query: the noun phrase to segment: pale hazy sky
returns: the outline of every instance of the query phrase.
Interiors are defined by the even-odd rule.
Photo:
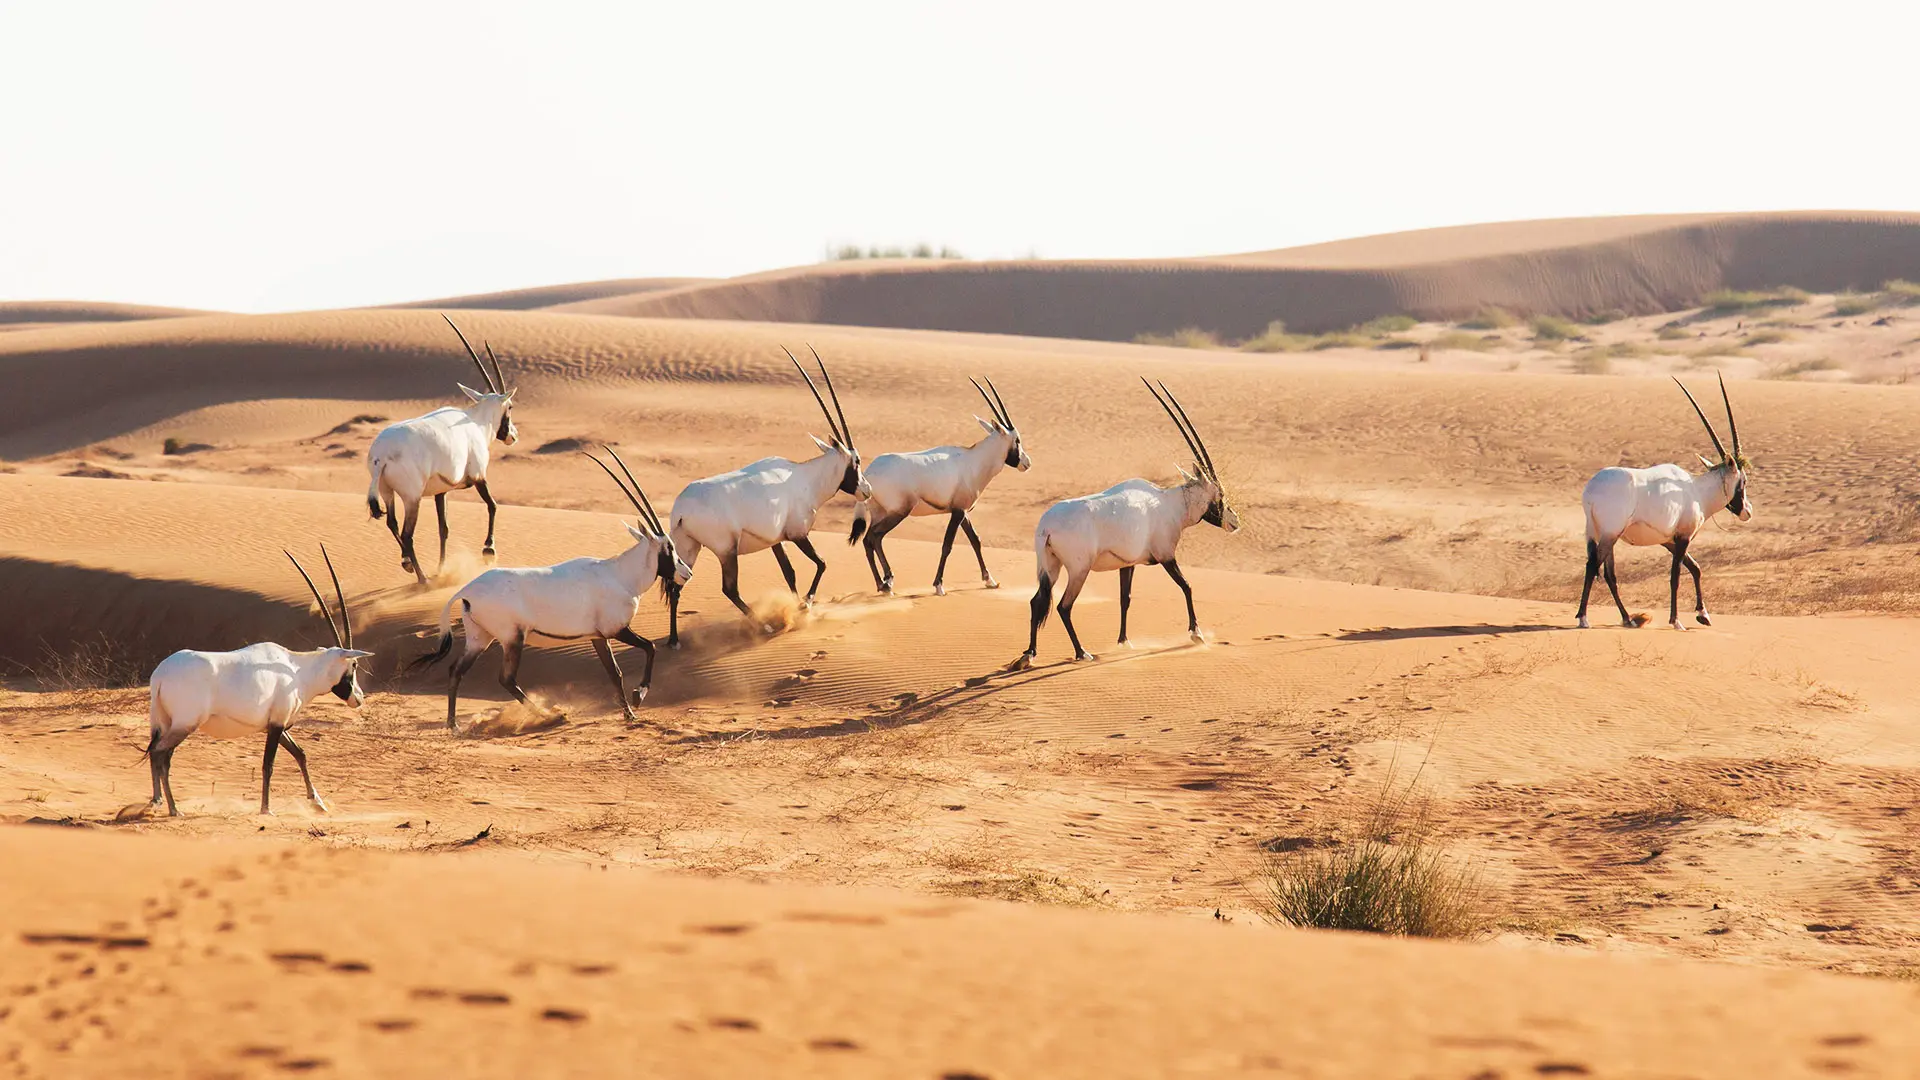
[[[980,256],[1125,257],[1243,252],[1401,229],[1519,218],[1678,211],[1823,208],[1920,209],[1920,144],[1910,119],[1920,16],[1913,5],[1698,3],[1046,3],[373,3],[369,4],[0,2],[0,299],[97,299],[253,311],[346,306],[605,277],[736,274],[817,260],[828,243],[935,243]]]

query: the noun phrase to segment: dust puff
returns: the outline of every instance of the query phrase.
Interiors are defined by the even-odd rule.
[[[566,713],[539,694],[529,694],[532,706],[516,701],[511,701],[496,709],[479,711],[459,732],[463,737],[476,738],[514,737],[552,729],[568,723]]]
[[[1646,626],[1651,620],[1650,613],[1646,612],[1642,612],[1632,615],[1629,621],[1634,628],[1641,628]]]

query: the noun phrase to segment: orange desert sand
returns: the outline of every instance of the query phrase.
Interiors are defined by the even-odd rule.
[[[433,307],[249,316],[81,303],[0,304],[0,591],[10,602],[0,641],[0,1076],[546,1075],[1155,1076],[1746,1076],[1920,1075],[1920,710],[1908,664],[1920,651],[1919,401],[1906,379],[1920,312],[1890,279],[1920,277],[1920,217],[1792,214],[1538,222],[1431,231],[1247,256],[1157,263],[836,264],[727,281],[636,279],[435,301],[506,360],[522,442],[494,458],[502,566],[620,551],[625,500],[575,449],[614,443],[662,510],[685,482],[773,454],[804,457],[823,424],[779,346],[825,355],[864,455],[974,439],[972,374],[999,384],[1035,465],[997,478],[974,514],[1002,589],[984,590],[963,539],[933,597],[940,519],[912,521],[889,539],[900,595],[877,597],[838,497],[814,535],[829,567],[816,608],[796,611],[766,553],[743,558],[743,590],[784,632],[750,635],[702,557],[682,608],[686,649],[661,652],[652,695],[630,728],[587,645],[534,641],[520,675],[542,709],[509,704],[489,656],[462,685],[460,734],[445,731],[444,669],[408,675],[450,593],[482,568],[483,507],[455,494],[449,564],[421,591],[365,508],[365,448],[384,423],[450,402],[473,368]],[[145,673],[171,650],[327,640],[282,547],[313,561],[323,540],[342,574],[368,662],[366,708],[314,702],[297,729],[331,813],[314,812],[283,761],[271,818],[257,815],[259,743],[189,739],[174,761],[183,818],[147,814]],[[1137,377],[1165,379],[1195,415],[1247,527],[1235,537],[1201,525],[1181,545],[1207,642],[1188,643],[1179,593],[1157,568],[1136,579],[1132,648],[1114,647],[1115,575],[1096,575],[1075,612],[1095,662],[1075,664],[1056,618],[1030,671],[1006,670],[1025,645],[1034,522],[1047,504],[1134,476],[1171,481],[1184,447]],[[1583,567],[1579,487],[1600,466],[1689,461],[1711,448],[1667,374],[1682,376],[1719,421],[1712,374],[1724,371],[1753,467],[1754,521],[1711,525],[1696,541],[1714,626],[1665,630],[1665,553],[1622,549],[1622,595],[1652,628],[1572,627]],[[1461,943],[1278,929],[1261,918],[1269,863],[1328,850],[1390,790],[1417,790],[1436,836],[1483,883],[1488,929]],[[1277,320],[1310,334],[1404,312],[1395,327],[1271,353],[1096,341],[1196,327],[1232,343]],[[1713,289],[1804,288],[1702,309]],[[648,596],[634,629],[664,640],[665,607]],[[1235,266],[1289,276],[1222,285]],[[1484,306],[1515,316],[1461,329]],[[430,514],[418,542],[435,568]]]

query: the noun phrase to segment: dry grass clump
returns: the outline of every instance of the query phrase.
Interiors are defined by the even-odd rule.
[[[1689,354],[1696,359],[1738,355],[1742,345],[1730,342],[1718,342],[1701,348]]]
[[[1661,326],[1656,333],[1658,340],[1669,341],[1689,339],[1696,335],[1674,322]]]
[[[1430,937],[1469,937],[1489,926],[1487,894],[1476,872],[1458,865],[1433,834],[1428,800],[1409,787],[1395,794],[1391,771],[1377,803],[1371,810],[1359,835],[1323,851],[1297,851],[1273,855],[1257,876],[1263,893],[1256,901],[1261,914],[1270,921],[1294,926]]]
[[[1767,290],[1740,290],[1722,289],[1708,294],[1701,299],[1702,315],[1728,315],[1802,303],[1809,299],[1809,294],[1797,288],[1781,287]]]
[[[1224,347],[1215,333],[1196,327],[1185,327],[1166,334],[1149,332],[1136,335],[1133,342],[1139,344],[1208,349],[1216,349]]]
[[[1906,305],[1920,304],[1920,284],[1902,279],[1893,279],[1882,284],[1883,293],[1891,303]]]
[[[1314,335],[1288,332],[1283,321],[1272,321],[1262,334],[1239,343],[1237,347],[1244,351],[1269,353],[1315,351],[1337,348],[1362,348],[1380,345],[1378,337],[1353,329]]]
[[[1505,329],[1519,324],[1517,318],[1509,312],[1497,307],[1486,307],[1473,316],[1456,324],[1459,329],[1483,331]]]
[[[1376,317],[1353,328],[1354,332],[1370,337],[1380,338],[1407,331],[1418,325],[1418,319],[1402,314]]]
[[[1569,368],[1575,374],[1608,374],[1611,370],[1611,361],[1617,358],[1636,358],[1648,355],[1649,350],[1638,343],[1624,341],[1603,345],[1594,346],[1580,350],[1569,358]]]
[[[1555,342],[1572,340],[1580,337],[1580,330],[1577,325],[1565,319],[1548,315],[1537,315],[1530,322],[1535,342]]]
[[[1434,350],[1461,350],[1481,352],[1488,351],[1499,345],[1502,340],[1497,334],[1481,334],[1458,331],[1446,331],[1433,338],[1426,344]]]
[[[1883,304],[1880,297],[1867,294],[1838,295],[1835,299],[1834,308],[1831,314],[1835,317],[1850,317],[1865,314],[1878,308]]]
[[[1792,340],[1794,336],[1784,331],[1768,329],[1760,331],[1747,336],[1742,342],[1742,347],[1750,347],[1780,343]]]
[[[1771,366],[1765,374],[1766,379],[1792,379],[1808,373],[1841,369],[1841,365],[1832,359],[1823,356],[1788,361]]]

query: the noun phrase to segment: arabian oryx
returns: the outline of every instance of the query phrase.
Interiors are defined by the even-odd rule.
[[[1606,582],[1626,627],[1637,627],[1645,621],[1630,616],[1620,600],[1615,576],[1614,547],[1619,540],[1635,546],[1660,545],[1671,553],[1669,623],[1676,631],[1685,629],[1678,616],[1679,577],[1683,567],[1691,573],[1696,593],[1696,620],[1703,625],[1712,625],[1702,595],[1700,566],[1687,551],[1694,535],[1722,507],[1744,522],[1751,518],[1753,505],[1746,493],[1746,471],[1750,464],[1744,456],[1722,375],[1719,382],[1733,446],[1728,452],[1690,392],[1675,379],[1702,422],[1720,459],[1717,463],[1699,457],[1708,470],[1696,477],[1675,463],[1645,468],[1609,467],[1597,472],[1582,491],[1587,541],[1586,574],[1577,618],[1579,628],[1588,628],[1588,601],[1595,577],[1604,571]]]
[[[1177,563],[1176,548],[1185,530],[1203,521],[1233,534],[1241,527],[1238,513],[1231,507],[1210,455],[1181,405],[1166,387],[1148,382],[1148,388],[1180,430],[1193,456],[1195,473],[1180,469],[1183,484],[1164,488],[1143,479],[1130,479],[1099,493],[1057,502],[1042,515],[1035,532],[1038,588],[1031,602],[1029,649],[1013,664],[1015,670],[1027,667],[1037,653],[1037,634],[1045,621],[1054,583],[1064,578],[1067,585],[1057,608],[1079,661],[1095,658],[1081,646],[1071,620],[1071,609],[1091,571],[1119,570],[1120,578],[1119,644],[1127,644],[1127,616],[1135,566],[1161,564],[1185,595],[1191,640],[1201,642],[1192,592]]]
[[[199,730],[221,740],[265,732],[265,745],[261,771],[261,814],[269,813],[270,784],[277,750],[283,744],[300,768],[308,799],[321,811],[328,809],[311,782],[305,754],[288,733],[306,704],[329,691],[357,710],[364,698],[358,679],[358,661],[373,654],[353,648],[350,616],[339,580],[322,545],[341,613],[337,623],[312,579],[290,553],[286,553],[307,584],[335,639],[335,647],[303,652],[290,650],[274,643],[260,643],[229,652],[177,651],[162,661],[150,675],[150,740],[146,751],[153,782],[152,803],[157,806],[164,796],[169,815],[180,816],[169,782],[173,753],[180,743]]]
[[[414,661],[413,668],[429,666],[445,658],[453,647],[452,610],[459,603],[466,634],[464,652],[452,665],[448,693],[447,729],[454,731],[460,679],[496,640],[502,647],[501,685],[523,704],[532,705],[516,681],[520,661],[529,633],[560,639],[588,638],[614,685],[627,722],[637,722],[633,707],[644,700],[650,687],[656,649],[651,641],[629,628],[641,596],[658,581],[665,592],[684,584],[692,575],[630,471],[610,447],[603,447],[625,475],[626,483],[598,458],[585,454],[613,479],[639,515],[641,528],[626,527],[635,544],[621,554],[606,559],[578,558],[547,567],[489,569],[450,596],[440,616],[438,650]],[[621,672],[608,643],[609,637],[645,652],[646,660],[640,683],[628,699]]]
[[[486,482],[492,439],[511,447],[519,436],[510,416],[515,392],[509,389],[489,343],[485,347],[493,366],[491,373],[450,318],[444,315],[483,377],[488,389],[485,393],[457,384],[471,403],[462,408],[448,407],[390,425],[379,433],[369,449],[370,486],[366,500],[370,514],[376,520],[384,516],[402,551],[401,569],[414,572],[421,586],[428,583],[413,543],[421,499],[432,495],[438,517],[440,562],[444,568],[448,535],[445,499],[447,491],[474,488],[488,509],[488,530],[482,550],[484,555],[495,555],[494,530],[497,507]],[[404,506],[404,525],[396,520],[395,498]]]
[[[702,548],[713,550],[721,565],[721,591],[750,622],[756,618],[738,590],[738,556],[771,548],[788,587],[798,595],[796,576],[782,544],[789,542],[817,566],[801,605],[810,606],[826,567],[808,537],[818,510],[840,490],[864,502],[872,493],[825,362],[813,353],[833,402],[832,410],[796,357],[786,351],[821,408],[833,438],[831,443],[809,436],[822,453],[801,463],[778,457],[762,459],[740,469],[689,483],[678,495],[670,512],[674,548],[692,566]],[[670,617],[669,647],[679,647],[677,620],[680,590],[669,589]],[[761,623],[761,629],[770,634],[775,628]]]
[[[947,513],[949,519],[933,584],[935,595],[944,595],[944,570],[958,530],[964,529],[976,556],[986,589],[999,588],[986,564],[979,538],[967,514],[989,483],[1005,466],[1027,471],[1032,463],[996,389],[989,378],[985,389],[978,380],[970,380],[986,401],[994,419],[975,418],[987,435],[970,447],[943,446],[913,453],[890,453],[875,457],[865,471],[872,488],[872,498],[856,507],[849,544],[864,540],[867,560],[878,591],[891,594],[895,580],[882,545],[886,535],[908,517]]]

